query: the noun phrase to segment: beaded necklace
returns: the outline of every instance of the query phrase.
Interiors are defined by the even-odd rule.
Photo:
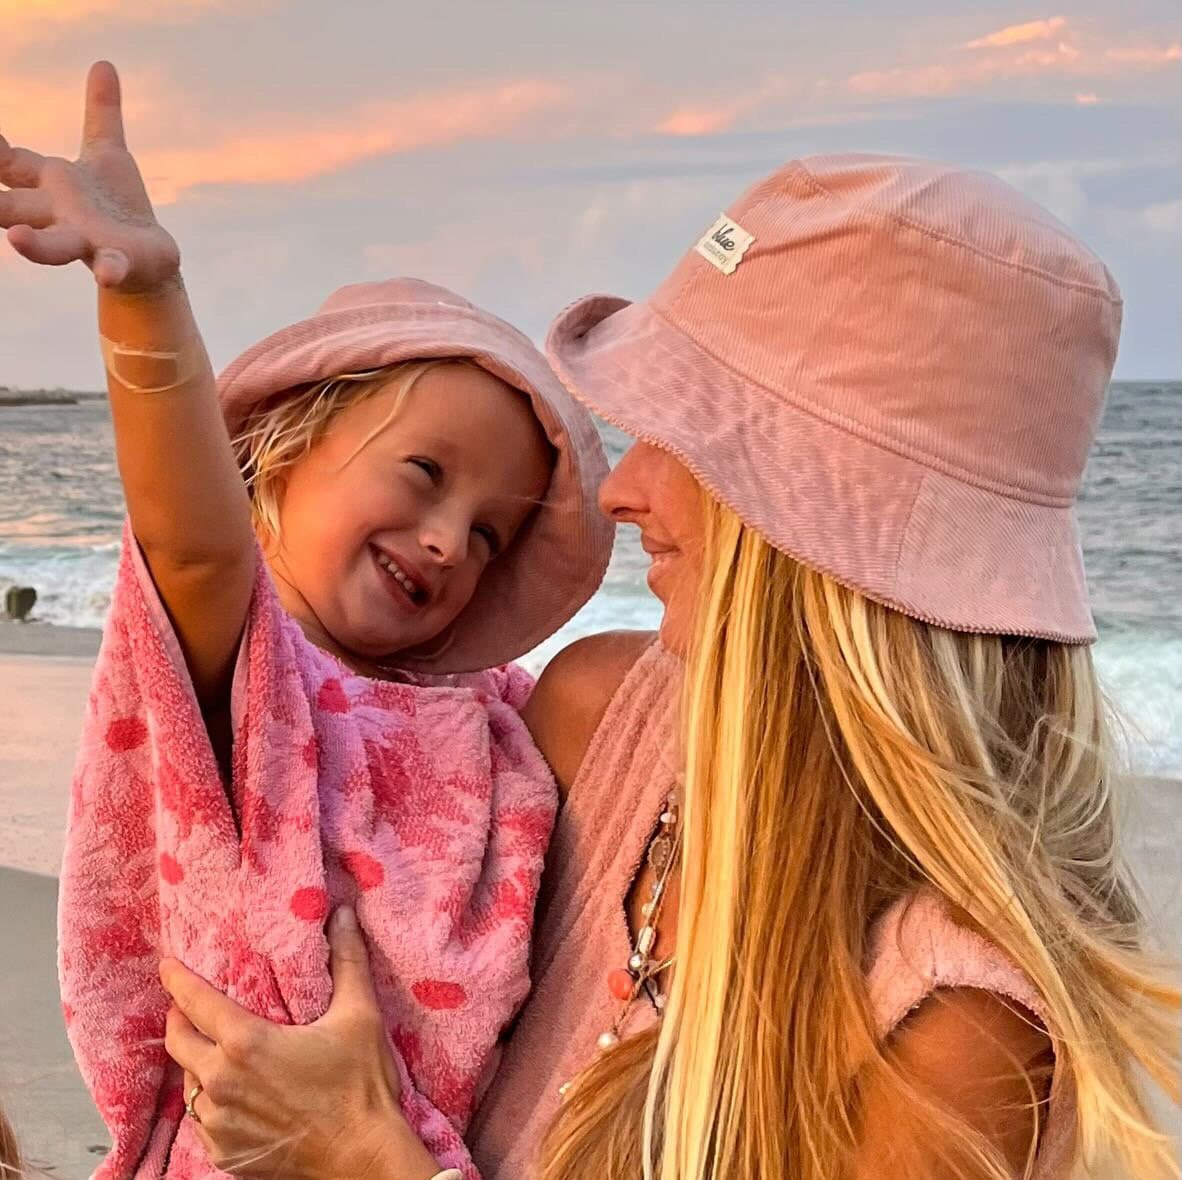
[[[657,941],[658,925],[670,882],[679,858],[679,797],[675,788],[667,798],[657,829],[648,846],[647,861],[654,874],[649,900],[641,907],[645,922],[636,934],[626,966],[614,968],[608,972],[606,983],[610,994],[622,1004],[611,1028],[598,1037],[597,1046],[602,1053],[614,1048],[619,1042],[623,1028],[635,1002],[644,994],[648,997],[659,1017],[663,1014],[667,997],[659,986],[660,977],[674,964],[675,955],[656,962],[651,956]],[[565,1098],[572,1084],[569,1080],[560,1087],[559,1094]]]

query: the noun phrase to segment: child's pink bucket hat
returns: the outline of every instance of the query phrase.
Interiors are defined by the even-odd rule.
[[[467,672],[499,665],[525,654],[570,619],[600,586],[612,549],[613,527],[597,510],[595,496],[608,466],[591,415],[567,393],[538,349],[515,328],[450,291],[420,280],[404,278],[346,286],[333,293],[313,317],[281,329],[244,352],[219,376],[219,394],[231,435],[255,406],[283,392],[333,376],[419,359],[442,358],[469,359],[526,395],[558,457],[545,501],[532,515],[509,548],[484,572],[474,595],[432,657],[398,660],[405,670],[435,674]]]
[[[677,455],[709,490],[777,548],[879,602],[939,626],[964,631],[1039,636],[1075,644],[1095,639],[1074,504],[1114,364],[1121,318],[1119,289],[1104,265],[1052,216],[995,177],[923,160],[867,155],[832,155],[795,160],[749,190],[706,233],[649,300],[639,303],[595,295],[573,304],[553,323],[546,346],[557,373],[577,396],[620,429]]]

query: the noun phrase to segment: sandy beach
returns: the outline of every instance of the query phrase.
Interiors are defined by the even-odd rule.
[[[30,1158],[66,1180],[85,1180],[101,1157],[106,1133],[74,1068],[59,1012],[55,963],[55,877],[60,859],[73,758],[98,639],[97,632],[32,624],[0,623],[0,920],[6,955],[0,1028],[0,1093],[21,1133]],[[1135,784],[1128,795],[1129,847],[1159,932],[1173,957],[1182,957],[1182,899],[1177,832],[1182,829],[1182,782],[1149,778]],[[1177,1111],[1171,1111],[1169,1124],[1178,1132]]]

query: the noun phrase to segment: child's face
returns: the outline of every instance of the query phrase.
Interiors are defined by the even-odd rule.
[[[305,458],[290,470],[279,505],[280,541],[269,546],[268,560],[284,607],[329,648],[374,662],[421,645],[427,649],[467,605],[487,564],[506,549],[549,487],[552,451],[526,397],[475,365],[451,363],[431,368],[420,377],[384,429],[396,402],[395,388],[384,388],[342,410]]]

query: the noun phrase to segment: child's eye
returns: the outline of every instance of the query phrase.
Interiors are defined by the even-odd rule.
[[[433,482],[437,482],[442,475],[442,471],[439,465],[433,460],[424,457],[412,456],[407,460],[413,465],[424,471]]]

